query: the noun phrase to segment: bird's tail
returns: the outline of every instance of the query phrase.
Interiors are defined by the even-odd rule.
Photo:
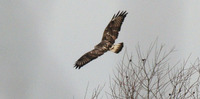
[[[110,49],[110,51],[115,52],[113,53],[118,53],[122,50],[123,46],[123,42],[121,43],[120,43],[113,45]]]

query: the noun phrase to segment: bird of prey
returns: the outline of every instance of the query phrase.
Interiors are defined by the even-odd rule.
[[[121,28],[121,26],[125,18],[128,13],[125,11],[120,11],[116,14],[114,14],[114,15],[109,23],[105,29],[103,35],[101,42],[94,47],[94,49],[86,53],[77,60],[74,67],[77,69],[79,69],[86,64],[100,56],[104,54],[105,52],[110,51],[115,52],[113,53],[118,53],[122,50],[123,46],[123,42],[121,43],[115,44],[114,46],[115,41],[118,37],[119,32]]]

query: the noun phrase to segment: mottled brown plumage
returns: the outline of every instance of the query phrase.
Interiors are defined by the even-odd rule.
[[[100,56],[104,54],[105,52],[110,51],[117,53],[118,53],[122,50],[123,46],[123,43],[118,43],[120,44],[112,45],[116,42],[115,41],[118,37],[119,32],[121,28],[122,22],[123,24],[124,19],[128,13],[125,11],[120,11],[115,15],[114,15],[104,31],[102,39],[100,43],[94,47],[94,49],[86,53],[81,57],[77,60],[74,67],[79,69],[86,64]]]

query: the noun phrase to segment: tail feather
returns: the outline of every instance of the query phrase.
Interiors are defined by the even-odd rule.
[[[115,53],[119,53],[122,49],[123,47],[123,43],[118,43],[120,44],[116,44],[111,47],[110,50],[111,51]]]

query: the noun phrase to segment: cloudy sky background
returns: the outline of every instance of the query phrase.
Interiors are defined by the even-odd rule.
[[[99,0],[97,1],[91,0],[23,0],[0,0],[0,82],[0,99],[73,99],[80,99],[84,97],[85,91],[89,81],[88,99],[91,94],[92,90],[100,84],[101,85],[105,84],[105,90],[108,90],[109,84],[109,77],[112,77],[113,71],[122,58],[125,48],[118,55],[109,52],[88,64],[79,70],[74,69],[73,66],[76,60],[82,55],[93,48],[101,39],[103,31],[114,14],[121,10],[125,10],[129,12],[123,24],[119,37],[116,42],[124,42],[126,48],[128,53],[132,53],[134,59],[136,45],[139,43],[144,50],[158,37],[159,43],[165,44],[168,50],[174,46],[176,47],[175,59],[183,59],[188,57],[191,52],[192,54],[192,60],[200,56],[200,6],[200,1],[194,0],[187,1],[151,0],[146,1],[136,0]]]

